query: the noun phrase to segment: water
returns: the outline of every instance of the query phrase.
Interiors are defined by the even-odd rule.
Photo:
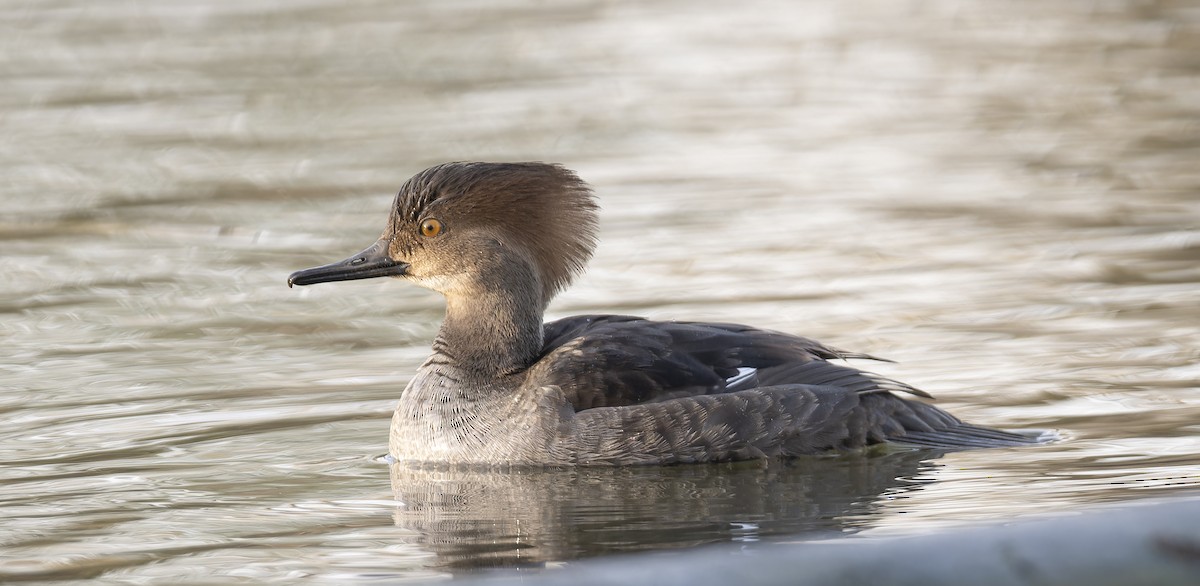
[[[1069,511],[1104,502],[1198,494],[1200,464],[1200,14],[1188,2],[1037,3],[753,2],[701,10],[685,2],[437,3],[108,2],[0,1],[0,160],[2,180],[0,315],[0,580],[99,579],[104,582],[313,580],[322,583],[441,576],[483,567],[555,565],[583,557],[735,541],[753,549],[781,541],[928,532],[950,525]],[[463,159],[565,162],[594,184],[603,202],[602,243],[589,273],[551,307],[551,318],[586,311],[743,322],[793,332],[899,361],[874,369],[922,387],[963,418],[998,426],[1059,429],[1065,441],[1033,449],[856,455],[771,464],[509,474],[391,471],[381,461],[392,402],[425,354],[440,317],[440,298],[398,282],[368,281],[288,290],[287,273],[347,256],[374,241],[399,183],[431,163]]]

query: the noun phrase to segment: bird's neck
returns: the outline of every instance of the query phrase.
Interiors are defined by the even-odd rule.
[[[471,288],[460,294],[447,294],[446,316],[433,347],[435,354],[441,354],[447,364],[462,373],[481,380],[494,380],[526,369],[539,358],[543,342],[543,317],[545,304],[542,300],[540,285],[529,275],[506,273],[497,280],[480,280],[487,285]]]

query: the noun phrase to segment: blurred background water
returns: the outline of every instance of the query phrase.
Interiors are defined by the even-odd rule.
[[[702,6],[683,1],[446,2],[0,0],[0,392],[0,580],[98,579],[109,582],[310,580],[323,583],[440,576],[480,567],[554,565],[583,557],[735,540],[750,548],[786,541],[928,532],[950,525],[1076,510],[1097,503],[1200,493],[1200,9],[1189,1],[1006,2],[758,1]],[[944,407],[967,419],[1003,427],[1058,428],[1066,441],[1034,449],[843,456],[770,464],[505,474],[392,471],[381,461],[393,401],[425,354],[441,315],[440,297],[393,281],[368,281],[289,290],[283,280],[293,270],[342,258],[370,243],[382,229],[392,194],[411,173],[447,160],[542,160],[565,163],[595,185],[603,205],[601,245],[587,275],[551,306],[551,317],[588,312],[734,321],[796,333],[899,361],[875,369],[931,391]]]

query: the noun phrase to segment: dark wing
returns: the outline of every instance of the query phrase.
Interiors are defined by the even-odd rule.
[[[663,464],[805,455],[888,442],[935,448],[999,447],[1038,443],[1038,438],[967,424],[931,405],[902,398],[892,392],[929,396],[906,384],[828,361],[835,358],[873,358],[867,355],[847,353],[806,338],[733,324],[650,321],[627,316],[579,316],[546,324],[543,356],[527,373],[527,386],[557,386],[577,411],[572,421],[578,464]]]
[[[735,324],[683,322],[658,322],[630,316],[592,315],[567,318],[546,324],[542,357],[527,373],[529,385],[560,387],[577,412],[592,408],[634,405],[688,397],[728,393],[781,384],[836,386],[860,392],[879,391],[900,391],[926,396],[923,392],[902,383],[845,366],[831,364],[826,360],[838,358],[874,358],[868,355],[845,352],[802,337]]]

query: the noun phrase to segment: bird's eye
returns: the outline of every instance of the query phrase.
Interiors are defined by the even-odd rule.
[[[429,238],[436,237],[443,231],[443,225],[439,220],[431,218],[423,221],[420,227],[420,231],[423,236]]]

